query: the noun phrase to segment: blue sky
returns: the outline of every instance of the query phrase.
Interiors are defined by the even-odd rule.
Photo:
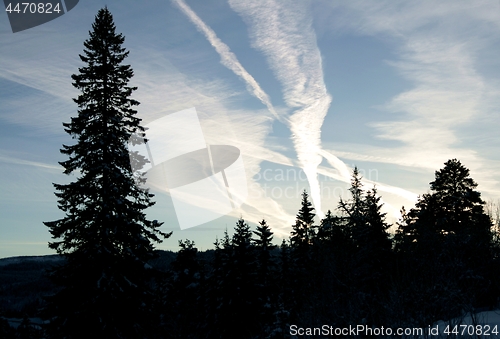
[[[291,2],[265,0],[196,1],[192,0],[107,2],[86,0],[61,17],[38,27],[12,34],[6,13],[0,17],[0,257],[51,253],[47,247],[50,236],[42,222],[61,218],[51,183],[67,183],[77,177],[63,175],[58,162],[66,159],[58,152],[62,144],[72,142],[61,126],[77,113],[73,99],[79,92],[71,86],[71,77],[83,65],[78,57],[98,10],[107,4],[114,17],[117,30],[125,35],[125,47],[131,52],[127,62],[136,72],[131,84],[138,87],[133,97],[141,102],[138,111],[145,124],[168,114],[196,107],[207,143],[238,146],[243,158],[249,191],[246,203],[226,217],[186,230],[180,230],[169,194],[163,191],[156,192],[156,205],[147,212],[150,218],[164,221],[163,230],[175,233],[158,248],[176,250],[178,239],[192,239],[202,249],[210,248],[226,227],[231,231],[238,216],[254,224],[265,217],[277,237],[287,237],[300,203],[300,193],[305,187],[322,212],[336,208],[340,196],[346,198],[352,168],[356,164],[365,178],[366,187],[377,186],[390,221],[396,220],[401,206],[412,207],[419,194],[427,192],[435,173],[449,158],[458,158],[471,172],[486,200],[499,198],[499,169],[500,45],[500,3],[496,1],[310,1]]]

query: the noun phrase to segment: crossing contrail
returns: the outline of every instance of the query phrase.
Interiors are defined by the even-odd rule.
[[[212,29],[204,23],[198,15],[182,0],[172,0],[190,20],[197,28],[200,32],[204,34],[207,39],[221,57],[221,63],[241,78],[246,84],[248,91],[261,101],[276,118],[280,119],[270,100],[269,96],[265,93],[257,82],[244,68],[240,63],[237,58],[227,45],[220,40]]]

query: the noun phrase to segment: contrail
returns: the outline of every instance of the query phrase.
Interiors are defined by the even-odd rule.
[[[279,120],[280,118],[272,105],[269,97],[261,88],[257,82],[243,67],[227,45],[220,40],[212,29],[204,23],[198,15],[182,0],[172,0],[172,2],[178,6],[181,10],[195,25],[200,32],[204,34],[210,43],[215,49],[220,56],[222,64],[244,80],[250,93],[251,93],[261,101],[275,117]]]
[[[263,103],[276,118],[287,125],[291,129],[292,137],[298,158],[308,179],[311,192],[311,197],[319,217],[324,218],[321,206],[320,188],[317,175],[317,166],[323,161],[318,151],[321,149],[320,130],[331,100],[330,96],[326,93],[326,89],[322,79],[321,60],[318,48],[314,42],[314,48],[298,49],[292,49],[291,46],[286,46],[289,51],[280,51],[287,53],[291,51],[287,60],[274,60],[278,69],[283,65],[285,72],[291,71],[296,75],[287,80],[283,79],[283,72],[278,72],[278,76],[285,84],[285,100],[289,106],[298,108],[290,119],[280,117],[274,109],[268,96],[254,79],[243,67],[227,45],[222,42],[211,28],[205,24],[189,6],[182,0],[172,0],[206,37],[221,57],[221,63],[240,77],[246,82],[248,90]],[[298,59],[305,60],[312,58],[311,62],[307,62],[306,66],[313,66],[312,70],[304,72],[300,69],[300,63],[290,69],[290,63],[296,63]],[[312,31],[313,38],[312,42],[316,40]],[[307,89],[302,88],[307,85]]]
[[[330,105],[331,98],[327,91],[323,78],[321,55],[316,42],[316,36],[313,29],[311,20],[307,13],[307,2],[289,2],[281,4],[273,0],[229,0],[230,6],[247,22],[252,40],[252,46],[262,51],[266,57],[271,68],[283,86],[283,92],[286,105],[296,110],[288,121],[297,155],[309,182],[312,199],[319,217],[322,218],[320,189],[317,174],[317,169],[322,160],[321,152],[321,127]]]
[[[255,80],[242,66],[226,44],[217,37],[214,31],[201,20],[183,0],[172,0],[205,36],[221,57],[221,63],[241,78],[246,84],[249,91],[262,102],[275,117],[290,128],[298,159],[309,181],[312,199],[319,217],[324,218],[321,206],[320,188],[317,175],[319,165],[324,157],[332,167],[338,170],[340,174],[338,180],[350,182],[352,172],[344,162],[329,152],[322,149],[320,130],[332,99],[327,92],[323,79],[320,52],[315,42],[316,38],[308,19],[304,18],[303,11],[291,11],[287,9],[280,9],[275,1],[261,1],[261,6],[256,6],[254,2],[239,3],[234,0],[230,0],[231,7],[250,22],[254,40],[253,45],[264,52],[268,59],[270,65],[283,85],[285,101],[289,107],[297,109],[289,119],[278,115],[266,94]],[[396,194],[409,199],[414,199],[413,193],[394,187],[377,184],[379,190]],[[267,159],[272,162],[277,159]]]
[[[61,166],[57,166],[43,163],[20,159],[6,156],[1,156],[0,154],[0,162],[4,162],[8,163],[24,165],[36,167],[41,168],[58,170],[62,171],[65,169]]]

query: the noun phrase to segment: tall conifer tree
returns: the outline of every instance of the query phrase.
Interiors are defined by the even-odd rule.
[[[256,292],[258,301],[257,307],[259,312],[256,316],[261,324],[260,327],[265,328],[267,332],[272,328],[273,314],[275,310],[277,302],[277,296],[278,292],[276,274],[277,272],[275,262],[272,253],[277,246],[272,243],[273,237],[273,233],[265,220],[261,220],[257,228],[253,233],[258,237],[253,239],[257,260]]]
[[[428,253],[432,241],[441,243],[442,250],[450,252],[460,247],[459,253],[450,253],[454,256],[460,253],[473,267],[482,264],[490,255],[489,251],[492,245],[493,235],[491,231],[492,224],[490,219],[483,209],[484,202],[480,196],[480,192],[475,189],[477,185],[469,175],[469,170],[456,159],[451,159],[445,163],[445,167],[435,173],[435,180],[430,183],[431,192],[422,196],[417,203],[415,208],[406,215],[404,224],[400,226],[399,239],[404,235],[412,240],[413,250],[420,250]]]
[[[339,208],[345,222],[345,237],[343,243],[344,251],[351,252],[346,261],[351,268],[345,278],[345,286],[351,287],[350,293],[352,294],[349,301],[354,312],[352,321],[359,321],[363,319],[371,325],[377,322],[383,308],[379,299],[385,290],[384,282],[387,271],[387,267],[392,245],[388,231],[389,225],[385,220],[385,213],[381,212],[382,204],[375,188],[367,192],[363,190],[362,178],[355,166],[352,177],[350,191],[352,198],[346,201],[340,199]]]
[[[296,223],[292,227],[293,229],[291,233],[291,243],[294,248],[302,250],[308,247],[311,243],[313,237],[315,233],[314,232],[313,224],[315,215],[314,208],[309,200],[306,190],[304,190],[302,194],[301,208],[297,214],[296,219]]]
[[[256,263],[255,249],[252,243],[252,232],[249,225],[241,217],[236,223],[231,241],[233,250],[232,263],[230,269],[229,276],[233,282],[231,306],[232,316],[228,319],[234,327],[234,331],[228,331],[229,337],[252,338],[258,331],[259,324],[253,321],[249,321],[257,312]]]
[[[484,204],[475,182],[470,176],[469,170],[456,159],[446,161],[443,168],[435,172],[435,180],[430,183],[431,191],[420,197],[415,207],[406,213],[395,237],[396,250],[401,261],[408,267],[412,267],[410,273],[417,288],[430,292],[427,300],[414,298],[413,303],[422,308],[428,307],[430,320],[458,315],[462,310],[489,304],[498,292],[494,290],[495,280],[492,267],[493,249],[493,235],[491,231],[492,222],[484,210]],[[414,307],[410,302],[409,308]],[[439,299],[434,295],[441,295]]]
[[[170,338],[180,338],[184,339],[199,338],[204,324],[200,321],[203,307],[201,296],[203,292],[202,287],[203,277],[202,266],[198,258],[198,251],[193,241],[187,240],[183,241],[179,239],[179,244],[180,248],[175,259],[170,265],[170,270],[171,276],[168,280],[168,288],[163,298],[165,324],[165,332],[168,333]],[[196,321],[193,321],[192,315],[197,313],[201,315]]]
[[[127,85],[134,73],[129,65],[122,64],[129,52],[122,47],[124,40],[123,34],[117,34],[111,13],[106,8],[99,10],[88,39],[84,43],[84,54],[79,57],[85,64],[73,77],[73,86],[82,92],[74,101],[78,104],[78,116],[71,118],[71,123],[64,123],[65,130],[77,142],[72,146],[63,145],[61,152],[70,158],[60,163],[64,168],[64,174],[77,174],[77,180],[67,185],[54,184],[59,207],[66,215],[62,219],[45,223],[54,239],[48,246],[66,257],[66,264],[53,273],[54,281],[64,288],[50,300],[48,312],[50,318],[49,335],[59,338],[150,338],[148,321],[152,319],[148,277],[151,271],[146,262],[154,256],[154,244],[171,235],[159,231],[160,222],[147,220],[144,210],[155,203],[151,201],[152,195],[136,186],[131,168],[127,144],[131,135],[136,132],[140,133],[144,131],[134,108],[140,103],[130,97],[135,88]],[[138,161],[144,164],[146,160],[138,156]]]
[[[292,305],[290,310],[291,314],[291,321],[307,320],[312,314],[313,301],[310,297],[314,284],[311,278],[314,271],[317,267],[318,262],[312,258],[313,250],[313,241],[315,234],[315,227],[313,224],[315,215],[314,208],[309,200],[306,190],[304,190],[302,194],[301,206],[297,214],[295,223],[292,227],[290,239],[290,275],[291,281],[289,282],[294,288],[291,294],[292,300],[288,301]]]
[[[271,229],[267,224],[266,220],[262,220],[257,227],[256,231],[252,232],[258,237],[252,240],[257,250],[258,272],[260,282],[265,285],[273,268],[271,253],[277,246],[272,243],[273,237],[273,233]]]

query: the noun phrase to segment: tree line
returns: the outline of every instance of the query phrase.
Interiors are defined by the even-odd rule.
[[[325,324],[337,327],[362,324],[371,327],[424,327],[440,319],[448,319],[486,307],[496,307],[500,296],[499,233],[485,209],[485,204],[467,168],[457,158],[447,161],[430,184],[430,192],[420,196],[414,208],[403,212],[395,234],[391,234],[377,189],[364,190],[358,170],[353,169],[349,199],[341,199],[337,208],[315,224],[315,211],[305,190],[290,236],[278,246],[273,242],[272,226],[262,219],[254,231],[242,217],[237,221],[231,237],[227,231],[214,244],[209,256],[201,256],[193,241],[185,240],[179,242],[180,249],[167,271],[158,271],[149,265],[155,254],[154,245],[171,236],[159,229],[161,223],[147,219],[144,210],[154,204],[152,195],[135,184],[146,179],[131,172],[127,143],[132,133],[144,133],[135,109],[139,103],[129,97],[136,88],[127,85],[133,74],[131,67],[122,63],[129,53],[122,46],[125,37],[116,33],[111,13],[105,8],[98,12],[81,58],[85,64],[72,79],[81,93],[75,100],[79,114],[63,127],[77,142],[60,150],[70,158],[60,163],[68,174],[78,172],[77,180],[67,185],[54,184],[59,207],[66,215],[60,220],[45,222],[54,240],[48,245],[66,259],[64,264],[52,270],[50,277],[59,288],[58,292],[48,298],[40,311],[46,322],[42,329],[32,329],[31,337],[72,338],[290,338],[290,326],[319,327]],[[145,164],[147,160],[137,155],[136,160]]]
[[[197,249],[192,241],[180,241],[180,250],[165,280],[163,308],[171,313],[164,320],[171,338],[290,338],[290,324],[302,327],[320,327],[325,324],[338,327],[361,324],[371,327],[426,327],[436,321],[454,318],[479,309],[496,307],[500,296],[498,278],[499,268],[499,252],[498,231],[484,210],[484,204],[468,171],[457,159],[446,162],[431,184],[431,191],[421,196],[413,209],[404,213],[394,235],[390,235],[376,188],[364,192],[357,168],[353,172],[349,199],[340,201],[336,213],[328,212],[318,225],[314,224],[314,210],[305,191],[290,237],[277,246],[272,243],[273,232],[263,219],[254,231],[240,218],[231,237],[226,232],[221,240],[216,240],[213,261],[201,262],[197,257]]]

